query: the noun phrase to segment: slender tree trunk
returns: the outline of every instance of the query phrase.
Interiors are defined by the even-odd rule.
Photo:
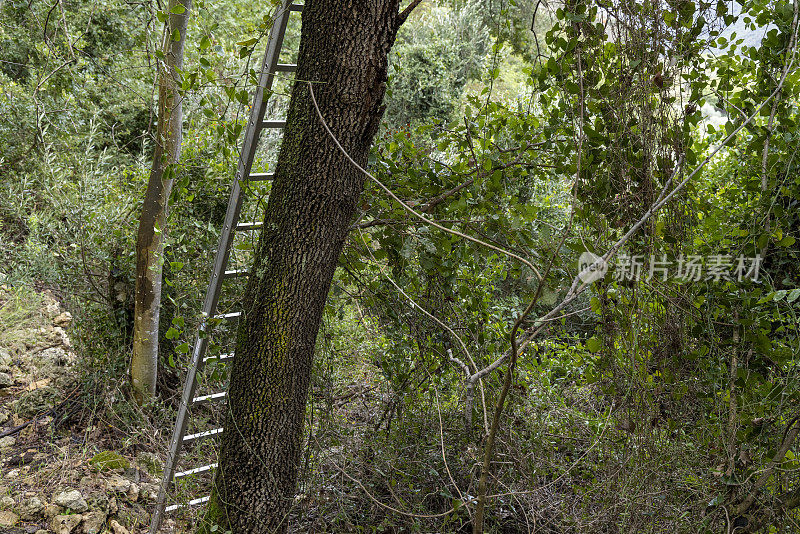
[[[140,218],[136,247],[137,253],[133,351],[131,361],[131,380],[135,397],[140,404],[155,393],[159,347],[159,314],[161,299],[163,251],[168,211],[168,201],[174,180],[173,167],[180,159],[182,136],[182,106],[176,69],[182,68],[187,27],[192,0],[170,0],[168,4],[169,15],[163,48],[164,58],[158,61],[159,97],[158,120],[156,141],[153,163]]]
[[[252,273],[247,287],[229,389],[229,403],[215,484],[202,531],[207,533],[214,524],[238,534],[285,533],[296,486],[306,403],[316,338],[333,273],[358,204],[365,177],[343,156],[322,126],[311,100],[307,81],[314,81],[314,92],[322,114],[343,147],[360,165],[366,166],[370,147],[382,116],[387,68],[387,57],[405,13],[398,13],[399,0],[307,0],[302,16],[302,33],[296,80],[292,94],[283,141]]]

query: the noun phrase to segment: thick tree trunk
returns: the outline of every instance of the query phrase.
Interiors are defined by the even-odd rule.
[[[293,90],[281,149],[252,273],[247,287],[229,389],[229,403],[217,474],[203,532],[215,523],[238,534],[285,532],[296,485],[306,403],[316,337],[335,267],[356,211],[365,178],[342,154],[323,128],[313,106],[307,83],[297,82]],[[302,16],[302,33],[296,80],[314,81],[314,90],[322,115],[349,154],[364,167],[383,112],[382,102],[387,78],[387,56],[404,15],[398,14],[398,0],[307,0]]]
[[[153,163],[140,218],[136,248],[137,253],[133,348],[131,363],[131,381],[135,398],[140,404],[155,393],[159,347],[158,336],[162,281],[162,259],[168,211],[168,201],[174,180],[173,167],[180,159],[182,139],[182,107],[176,68],[182,68],[187,27],[192,0],[170,0],[168,6],[169,16],[163,49],[165,57],[159,61],[159,101],[157,135]],[[185,10],[178,14],[173,12],[180,11],[179,5]]]

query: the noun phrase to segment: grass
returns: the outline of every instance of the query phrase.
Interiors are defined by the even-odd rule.
[[[0,289],[0,347],[8,350],[19,349],[23,350],[28,346],[35,345],[37,338],[42,337],[37,330],[49,321],[42,307],[42,303],[44,298],[41,294],[26,286],[10,287],[4,284]]]

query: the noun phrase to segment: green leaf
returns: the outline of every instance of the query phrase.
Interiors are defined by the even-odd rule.
[[[176,351],[180,353],[185,354],[189,352],[189,349],[188,342],[184,342],[183,344],[179,345],[176,347]]]
[[[180,331],[174,327],[170,327],[167,331],[165,335],[166,339],[173,340],[171,339],[176,339],[180,336]]]
[[[177,28],[175,28],[172,33],[171,38],[173,42],[176,42],[180,41],[181,37],[180,30]]]
[[[601,349],[602,345],[602,341],[595,337],[593,337],[586,340],[586,347],[589,351],[593,353],[597,353]]]
[[[181,4],[176,4],[170,11],[170,13],[175,14],[182,14],[186,11],[185,7]]]
[[[778,245],[784,247],[791,247],[796,241],[795,237],[790,236],[786,236],[778,242]]]
[[[794,289],[790,291],[788,296],[786,300],[789,304],[800,298],[800,288],[797,289]]]
[[[207,38],[209,37],[204,35],[201,39],[200,42],[200,49],[203,50],[207,49],[211,46],[211,42],[209,38]]]

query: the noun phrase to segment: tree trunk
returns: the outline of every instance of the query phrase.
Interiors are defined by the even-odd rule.
[[[243,534],[285,532],[296,486],[304,417],[316,338],[334,270],[356,211],[365,178],[344,156],[324,130],[313,105],[307,83],[299,82],[294,86],[273,186],[266,210],[265,221],[245,295],[229,389],[229,401],[215,485],[201,532],[209,532],[212,524]],[[382,116],[388,55],[398,28],[407,13],[398,13],[399,0],[307,0],[302,16],[302,32],[296,79],[314,81],[314,92],[322,115],[347,152],[362,166],[366,166],[370,147]]]
[[[180,159],[182,136],[182,105],[176,69],[182,68],[187,26],[192,0],[170,0],[168,6],[169,15],[163,48],[164,58],[158,61],[159,99],[157,134],[152,167],[140,218],[136,247],[137,254],[133,350],[131,361],[131,381],[135,398],[140,404],[155,394],[159,346],[159,313],[161,301],[163,248],[166,232],[166,223],[168,212],[168,202],[174,180],[174,166]],[[180,5],[185,10],[181,13],[173,13],[181,10]]]

